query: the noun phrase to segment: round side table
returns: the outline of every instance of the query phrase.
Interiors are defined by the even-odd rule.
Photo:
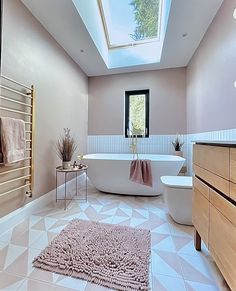
[[[84,164],[80,164],[80,166],[72,167],[69,169],[63,169],[62,166],[60,166],[56,167],[56,202],[60,200],[63,200],[64,202],[64,208],[66,211],[67,207],[72,200],[80,200],[79,198],[75,198],[73,197],[78,196],[78,173],[80,172],[84,172],[86,175],[85,195],[86,203],[87,201],[87,172],[88,166]],[[75,179],[76,185],[76,191],[74,195],[70,198],[68,200],[67,189],[67,175],[70,173],[75,173],[76,175],[76,181]],[[58,181],[58,175],[59,173],[64,174],[64,198],[58,198],[58,191],[57,187]],[[67,202],[67,201],[69,201],[68,205]]]

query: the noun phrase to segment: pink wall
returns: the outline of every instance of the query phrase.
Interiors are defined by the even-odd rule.
[[[65,127],[69,127],[79,146],[78,152],[86,152],[87,130],[87,122],[88,82],[87,77],[74,62],[24,6],[19,0],[4,0],[3,31],[2,73],[25,84],[34,84],[36,89],[36,112],[35,145],[35,185],[33,198],[40,196],[55,188],[55,167],[61,163],[55,152],[54,145],[59,136]],[[27,202],[23,193],[15,192],[0,199],[1,208],[0,213],[1,216],[21,206]]]
[[[124,131],[124,92],[127,90],[146,89],[150,89],[150,134],[167,134],[186,133],[186,68],[179,68],[177,69],[169,69],[154,71],[131,73],[94,77],[89,77],[89,112],[88,131],[89,135],[122,135]]]
[[[233,17],[233,12],[236,7],[236,0],[225,0],[222,5],[218,13],[214,19],[198,48],[187,69],[187,127],[188,133],[195,133],[218,130],[236,128],[236,88],[233,86],[236,79],[236,21]]]

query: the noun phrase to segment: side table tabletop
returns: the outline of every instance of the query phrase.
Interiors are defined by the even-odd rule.
[[[63,169],[62,166],[60,166],[56,167],[56,202],[60,200],[63,200],[64,202],[64,209],[66,210],[67,207],[72,200],[80,200],[79,198],[75,198],[73,197],[78,196],[78,173],[80,172],[84,172],[86,175],[86,182],[85,189],[86,203],[87,201],[87,172],[88,166],[84,164],[80,164],[79,166],[74,167],[70,166],[72,167],[69,169]],[[69,174],[70,173],[75,173],[76,175],[76,191],[72,198],[67,199],[67,174]],[[64,192],[64,198],[58,198],[58,191],[57,187],[58,181],[58,173],[60,173],[64,174],[64,185],[65,183]],[[69,201],[68,205],[67,202],[67,201]]]

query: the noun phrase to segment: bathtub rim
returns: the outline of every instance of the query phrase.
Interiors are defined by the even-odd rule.
[[[117,161],[131,161],[135,159],[136,159],[136,154],[134,158],[133,155],[128,153],[90,153],[83,156],[83,160],[98,160]],[[139,154],[139,159],[145,159],[150,160],[153,162],[157,162],[155,161],[162,162],[169,162],[184,161],[185,163],[186,159],[184,158],[179,156],[168,154]],[[152,159],[152,157],[161,157],[161,159]],[[118,158],[118,156],[123,157],[121,156],[129,157],[127,158]]]

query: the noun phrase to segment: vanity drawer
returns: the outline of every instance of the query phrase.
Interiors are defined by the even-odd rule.
[[[212,189],[210,187],[209,193],[210,191],[210,203],[227,218],[232,224],[236,226],[236,206],[218,193]],[[235,242],[236,244],[236,241]]]
[[[236,200],[236,184],[231,182],[230,183],[230,198],[234,200],[235,202]]]
[[[208,238],[209,218],[209,200],[196,188],[194,188],[193,195],[193,202],[192,219],[194,226],[204,241],[207,246],[208,244]]]
[[[227,180],[205,169],[194,164],[193,168],[195,175],[201,178],[205,181],[211,185],[215,188],[216,188],[221,192],[228,196],[230,196],[230,182]]]
[[[230,181],[234,182],[235,184],[236,182],[236,148],[230,148]]]
[[[209,187],[203,182],[196,177],[194,177],[193,181],[193,185],[194,189],[198,190],[203,195],[209,200]]]
[[[228,147],[211,146],[195,144],[193,149],[193,163],[213,173],[224,178],[225,179],[229,180],[230,176],[229,171],[230,168],[229,163],[229,155],[230,157],[229,151],[230,151]]]
[[[236,207],[231,203],[214,191],[210,189],[210,217],[209,240],[209,249],[222,273],[232,290],[236,290],[236,267],[235,269],[236,263]]]

